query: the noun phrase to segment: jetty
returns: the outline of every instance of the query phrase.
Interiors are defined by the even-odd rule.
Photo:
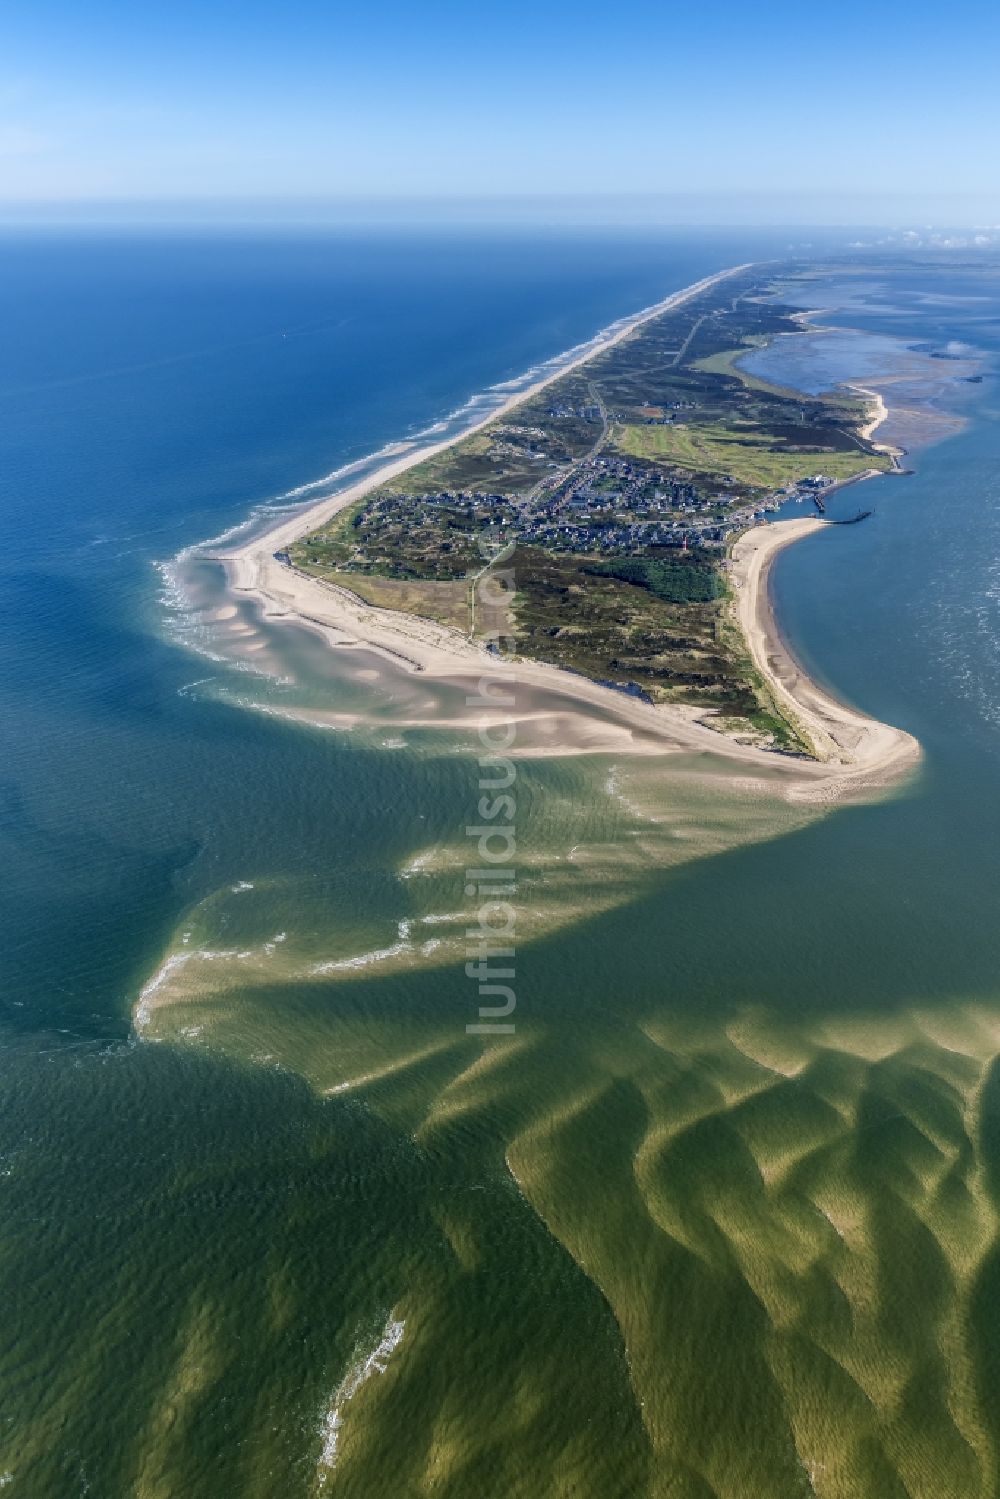
[[[853,525],[865,520],[874,514],[874,508],[857,512],[854,516],[838,519],[831,519],[827,521],[828,524],[837,525]]]

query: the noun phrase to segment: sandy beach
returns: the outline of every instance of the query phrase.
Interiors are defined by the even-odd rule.
[[[852,775],[887,781],[917,761],[920,753],[918,742],[905,732],[863,715],[824,692],[799,666],[777,627],[768,584],[770,570],[777,555],[786,546],[825,529],[829,523],[818,517],[803,517],[760,526],[743,535],[733,547],[731,573],[737,619],[755,664],[782,709],[812,744],[818,761]]]
[[[869,418],[861,429],[862,437],[880,451],[888,455],[892,460],[894,467],[898,469],[900,460],[906,454],[904,449],[890,443],[874,441],[874,434],[888,419],[889,411],[882,393],[876,388],[852,383],[847,388],[862,396],[872,404]]]
[[[239,547],[211,554],[225,565],[232,590],[257,602],[266,619],[294,622],[320,632],[334,648],[362,648],[376,653],[402,670],[434,680],[477,679],[483,673],[517,682],[519,716],[542,717],[530,694],[543,694],[560,727],[534,742],[535,752],[558,753],[628,747],[639,753],[706,752],[770,768],[809,795],[841,796],[895,779],[919,758],[919,747],[909,735],[855,712],[827,695],[802,671],[780,636],[769,600],[768,573],[781,548],[825,526],[821,519],[797,519],[759,526],[736,541],[730,562],[735,614],[754,660],[780,706],[815,747],[816,761],[775,754],[739,741],[713,727],[710,714],[677,706],[654,706],[548,665],[525,660],[501,661],[463,634],[435,621],[369,605],[348,589],[308,576],[278,560],[277,554],[370,491],[498,418],[604,348],[625,339],[638,325],[747,267],[739,266],[694,284],[628,322],[607,339],[509,401],[460,436],[411,451],[342,492],[304,507]],[[865,392],[879,401],[870,429],[885,419],[885,405],[874,392]]]

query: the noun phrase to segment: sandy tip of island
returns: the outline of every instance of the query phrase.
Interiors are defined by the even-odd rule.
[[[921,755],[918,742],[910,735],[841,703],[812,680],[793,656],[776,624],[768,583],[771,566],[783,548],[823,529],[828,523],[818,518],[799,518],[762,525],[744,534],[732,548],[729,573],[735,617],[755,665],[780,711],[812,747],[816,759],[774,753],[720,732],[711,715],[688,707],[650,704],[552,666],[523,659],[501,660],[458,631],[433,621],[370,605],[349,590],[305,574],[279,560],[274,554],[317,523],[314,515],[301,516],[229,555],[226,565],[233,591],[256,600],[265,618],[304,626],[322,635],[333,649],[362,649],[378,655],[406,674],[420,674],[424,683],[467,683],[471,693],[484,675],[492,682],[510,681],[516,707],[485,714],[499,723],[519,722],[518,744],[523,753],[566,754],[629,750],[640,754],[701,753],[768,770],[794,799],[841,800],[889,786],[913,768]],[[430,724],[435,720],[402,720]],[[442,720],[440,727],[459,726]]]
[[[839,701],[812,680],[794,657],[777,625],[769,585],[770,570],[778,554],[787,546],[825,529],[831,523],[816,516],[784,520],[755,528],[741,536],[731,550],[730,575],[736,618],[754,663],[784,716],[788,718],[812,747],[818,761],[845,777],[873,784],[887,784],[915,765],[921,753],[918,741],[905,731],[883,723]]]

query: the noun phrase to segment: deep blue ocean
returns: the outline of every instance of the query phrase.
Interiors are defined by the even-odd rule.
[[[209,666],[171,628],[159,563],[393,441],[411,436],[667,293],[734,262],[808,253],[801,233],[393,233],[9,233],[0,239],[0,1031],[4,1070],[0,1111],[0,1486],[15,1499],[351,1495],[356,1499],[704,1498],[989,1495],[1000,1444],[998,975],[996,778],[1000,714],[998,296],[968,268],[916,267],[842,312],[860,337],[976,346],[986,375],[961,393],[966,429],[912,456],[914,475],[870,484],[878,516],[784,553],[774,579],[779,612],[802,659],[847,698],[920,736],[926,761],[906,793],[671,872],[649,866],[630,893],[525,950],[525,1027],[512,1051],[483,1065],[463,1034],[469,994],[460,971],[372,973],[327,986],[271,981],[226,991],[222,973],[254,924],[280,942],[346,931],[378,949],[418,900],[399,872],[416,850],[445,845],[469,797],[468,764],[299,728],[200,688]],[[136,1039],[131,1013],[149,976],[200,921],[220,951],[218,1028],[200,1011],[183,1044]],[[519,785],[543,852],[578,825],[615,848],[605,765],[528,766]],[[874,374],[842,349],[816,383]],[[824,235],[817,254],[844,249],[848,233]],[[315,1079],[363,1078],[342,1096]],[[256,884],[245,932],[235,905]]]

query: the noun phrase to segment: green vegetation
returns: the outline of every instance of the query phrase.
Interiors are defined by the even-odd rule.
[[[292,563],[318,576],[345,571],[353,580],[361,575],[413,581],[460,582],[482,567],[484,559],[478,543],[481,535],[501,537],[500,513],[506,521],[511,513],[501,506],[495,515],[481,507],[459,504],[401,510],[381,491],[336,516],[321,531],[304,538],[290,549]]]
[[[669,603],[644,584],[629,582],[573,558],[553,556],[538,548],[520,547],[509,563],[517,579],[515,610],[517,635],[524,654],[621,687],[640,689],[653,700],[691,703],[747,718],[759,709],[756,697],[720,642],[717,601]]]
[[[648,589],[664,601],[678,603],[707,603],[717,598],[724,590],[718,570],[713,560],[683,554],[679,556],[648,555],[623,558],[598,564],[585,564],[582,570],[589,575],[611,577]]]
[[[615,432],[615,445],[621,452],[650,461],[662,460],[698,475],[717,476],[736,484],[764,490],[781,488],[820,473],[839,482],[870,469],[889,467],[886,456],[859,451],[845,452],[811,446],[793,446],[785,437],[764,433],[747,426],[715,424],[707,425],[685,424],[653,426],[624,425]]]
[[[342,583],[366,602],[374,606],[435,620],[463,633],[469,633],[471,620],[470,587],[462,580],[402,580],[352,573],[343,575]]]

